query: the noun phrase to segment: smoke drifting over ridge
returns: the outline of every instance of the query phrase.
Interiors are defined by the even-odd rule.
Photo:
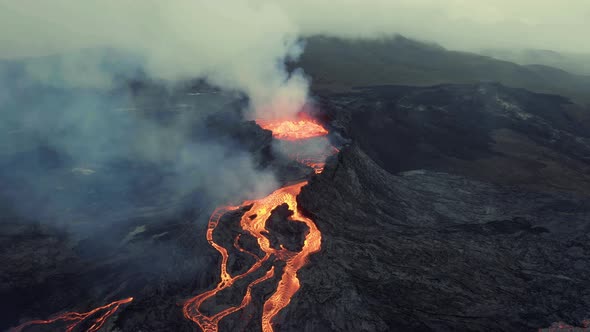
[[[279,2],[305,36],[321,34],[349,38],[371,38],[398,33],[404,36],[438,43],[445,47],[458,50],[476,50],[482,48],[524,48],[547,49],[563,52],[590,52],[590,46],[586,41],[586,32],[590,30],[590,2],[583,0],[560,1],[552,0],[477,0],[332,0],[324,1],[302,0],[287,0]]]
[[[590,30],[590,4],[584,0],[574,0],[561,4],[551,0],[513,2],[504,0],[477,2],[462,0],[437,1],[433,0],[340,0],[328,1],[288,0],[283,1],[253,0],[218,1],[184,0],[169,2],[154,1],[101,1],[81,2],[66,0],[43,2],[26,0],[22,1],[0,1],[0,58],[70,53],[70,58],[64,58],[58,71],[65,81],[77,84],[106,85],[112,80],[97,64],[101,57],[75,56],[77,49],[107,48],[133,55],[140,68],[153,78],[171,81],[205,76],[211,84],[244,92],[250,97],[252,108],[258,111],[257,116],[271,117],[280,111],[283,116],[295,113],[307,98],[307,81],[302,72],[286,73],[284,60],[297,57],[303,49],[297,38],[319,34],[335,36],[372,38],[399,33],[412,37],[434,41],[453,48],[466,49],[497,47],[530,47],[571,51],[590,51],[585,42],[585,31]],[[56,78],[47,74],[56,70],[39,66],[30,68],[30,74],[39,79]]]

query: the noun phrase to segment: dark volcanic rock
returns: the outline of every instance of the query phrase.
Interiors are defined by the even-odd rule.
[[[524,90],[507,88],[497,84],[484,83],[473,85],[445,85],[423,88],[391,86],[364,88],[355,93],[322,96],[322,107],[334,128],[355,141],[365,153],[384,169],[392,173],[416,169],[425,169],[463,175],[487,182],[524,186],[532,189],[547,190],[571,190],[590,195],[590,111],[571,103],[567,99],[557,96],[532,93]]]
[[[302,288],[280,318],[280,329],[292,331],[487,330],[526,331],[548,326],[560,320],[579,327],[590,314],[590,278],[585,271],[590,269],[590,112],[560,97],[540,94],[486,83],[474,85],[446,85],[424,88],[390,86],[363,88],[358,92],[321,96],[323,115],[340,142],[342,136],[355,143],[329,162],[324,173],[313,178],[299,197],[300,206],[315,220],[323,235],[322,249],[300,273]]]
[[[331,330],[337,331],[440,330],[500,330],[523,331],[551,325],[555,321],[581,322],[590,309],[590,240],[590,198],[566,193],[539,193],[488,184],[460,176],[437,172],[418,170],[393,175],[383,170],[356,145],[344,150],[328,164],[324,173],[312,179],[299,196],[300,205],[313,216],[323,235],[323,250],[312,258],[312,263],[300,273],[302,288],[282,317],[282,330],[304,331]]]
[[[268,236],[272,247],[279,250],[282,246],[293,252],[300,252],[309,229],[304,223],[287,219],[294,214],[289,209],[288,204],[283,204],[275,209],[266,223],[266,228],[269,232]]]

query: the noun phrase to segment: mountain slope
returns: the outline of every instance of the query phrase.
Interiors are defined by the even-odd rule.
[[[558,52],[549,50],[529,49],[516,50],[504,49],[484,49],[479,52],[480,54],[493,57],[499,59],[508,61],[523,65],[529,65],[536,64],[554,67],[573,73],[577,73],[585,75],[590,75],[590,54],[575,54]]]
[[[492,183],[523,186],[531,189],[572,191],[590,195],[590,112],[560,96],[533,93],[520,89],[508,88],[498,84],[482,83],[475,85],[443,85],[428,87],[383,86],[362,88],[355,92],[323,95],[320,99],[321,107],[339,130],[361,147],[363,151],[385,170],[393,174],[416,169],[426,169],[457,174]]]
[[[377,40],[347,40],[318,36],[307,39],[305,51],[298,63],[313,80],[313,85],[317,88],[341,90],[356,86],[388,84],[396,84],[424,86],[445,83],[471,83],[483,81],[500,82],[507,86],[524,88],[534,91],[561,94],[582,103],[590,103],[590,76],[579,76],[560,70],[536,66],[524,66],[479,55],[463,52],[450,51],[436,45],[419,42],[399,36],[392,38]]]
[[[588,125],[570,119],[568,104],[560,97],[537,94],[493,84],[447,85],[424,88],[391,86],[369,87],[350,93],[322,95],[321,102],[331,125],[351,141],[301,192],[299,204],[313,217],[323,235],[323,249],[301,273],[302,288],[283,316],[281,330],[294,331],[534,331],[561,320],[580,327],[590,308],[590,279],[585,271],[590,268],[590,222],[590,147],[588,143]]]

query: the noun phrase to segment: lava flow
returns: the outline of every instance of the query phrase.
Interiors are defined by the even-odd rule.
[[[199,310],[204,301],[213,297],[219,292],[232,286],[237,281],[261,269],[264,263],[272,259],[283,261],[285,265],[275,290],[271,296],[264,302],[261,323],[263,332],[273,332],[273,318],[290,303],[292,296],[299,290],[300,285],[297,273],[307,262],[310,255],[319,251],[321,247],[321,233],[313,221],[301,213],[298,207],[296,198],[307,181],[298,183],[286,186],[279,189],[261,199],[246,201],[239,206],[227,206],[216,209],[209,219],[207,234],[207,241],[221,254],[220,280],[215,288],[200,294],[186,301],[183,308],[184,316],[199,325],[204,332],[216,332],[218,328],[218,323],[225,317],[246,307],[251,301],[251,291],[254,286],[274,277],[275,273],[274,265],[263,276],[253,281],[247,286],[245,295],[238,306],[230,307],[210,317]],[[239,238],[235,238],[234,245],[240,252],[249,254],[255,258],[255,262],[246,272],[233,276],[227,272],[228,250],[215,242],[213,238],[213,233],[223,215],[228,212],[250,204],[250,209],[243,214],[240,221],[240,227],[255,238],[259,247],[264,253],[263,258],[238,246]],[[266,223],[274,209],[285,203],[293,213],[289,218],[290,221],[296,221],[305,223],[309,230],[305,236],[302,249],[298,252],[291,251],[282,246],[278,249],[271,247],[270,239],[266,236],[271,232],[266,228]],[[290,141],[326,135],[327,131],[320,125],[310,120],[301,120],[267,123],[262,128],[272,129],[274,137]],[[323,161],[314,160],[312,165],[317,172],[323,170]]]
[[[257,120],[258,125],[264,129],[272,131],[274,137],[278,139],[293,141],[328,135],[328,131],[323,126],[307,116],[303,115],[299,115],[297,120]]]
[[[67,312],[47,320],[35,320],[24,323],[10,330],[12,332],[19,332],[28,327],[34,325],[44,325],[53,324],[60,321],[67,322],[66,332],[71,332],[83,322],[91,317],[96,315],[97,317],[93,319],[91,326],[86,329],[87,332],[95,332],[102,328],[102,327],[111,316],[119,309],[121,305],[129,303],[134,299],[130,297],[125,299],[119,300],[97,308],[85,313]]]

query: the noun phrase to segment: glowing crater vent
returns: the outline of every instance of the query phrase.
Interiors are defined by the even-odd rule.
[[[323,126],[312,119],[300,115],[298,120],[257,120],[257,123],[264,129],[272,131],[274,137],[281,140],[299,140],[328,135],[328,131]]]

